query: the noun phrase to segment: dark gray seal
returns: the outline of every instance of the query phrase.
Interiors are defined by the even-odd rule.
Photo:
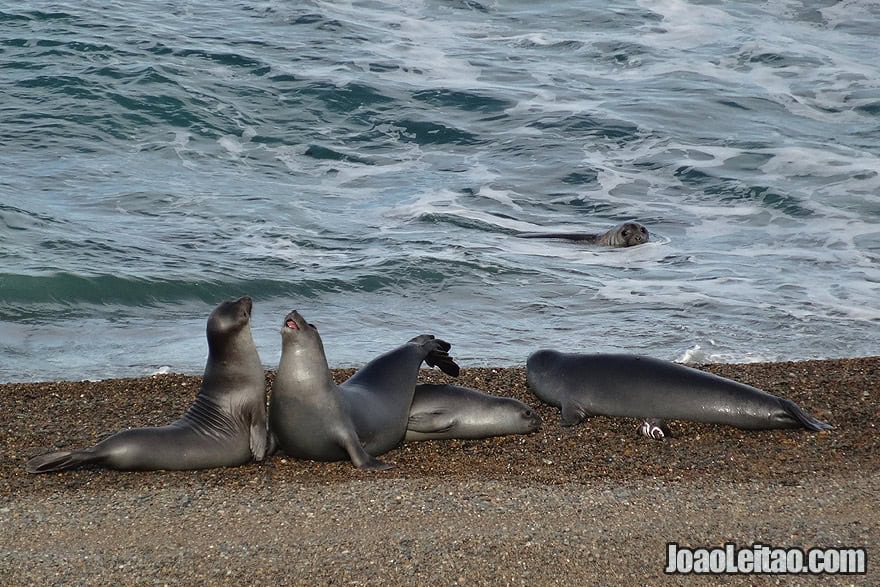
[[[479,439],[497,436],[532,433],[540,429],[542,424],[541,416],[527,405],[513,398],[490,395],[474,389],[454,385],[432,384],[421,384],[416,387],[410,411],[405,440],[410,441],[441,439]]]
[[[274,445],[292,457],[321,461],[351,460],[358,468],[383,469],[392,466],[374,458],[397,446],[404,438],[420,366],[423,361],[453,376],[458,376],[459,368],[448,354],[451,345],[430,335],[420,335],[401,346],[372,360],[341,385],[334,384],[318,330],[294,310],[285,317],[282,329],[282,352],[269,403],[269,425]]]
[[[646,243],[649,239],[649,232],[644,225],[634,222],[628,222],[616,226],[604,233],[598,234],[570,233],[553,233],[531,232],[521,233],[516,236],[523,238],[548,238],[563,239],[613,247],[628,247]]]
[[[533,354],[527,360],[527,378],[530,389],[544,402],[561,408],[562,426],[573,426],[594,415],[643,418],[675,419],[728,425],[744,429],[804,428],[813,431],[825,430],[832,427],[808,414],[792,401],[775,396],[753,387],[709,373],[674,363],[643,356],[623,354],[571,354],[541,349]]]
[[[121,470],[183,470],[233,466],[264,458],[267,447],[267,429],[265,375],[250,329],[252,301],[248,296],[234,301],[224,301],[213,310],[207,322],[208,357],[201,386],[192,405],[181,418],[167,426],[124,430],[110,436],[88,449],[54,452],[31,458],[26,465],[26,470],[32,474],[63,470],[85,465],[92,465]]]

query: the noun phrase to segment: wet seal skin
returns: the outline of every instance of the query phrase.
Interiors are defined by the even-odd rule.
[[[489,437],[533,433],[541,428],[542,420],[539,414],[524,403],[513,398],[492,395],[473,389],[455,385],[433,384],[419,384],[416,389],[410,411],[405,441],[444,439],[480,439]]]
[[[450,344],[431,335],[423,334],[369,362],[339,386],[333,381],[319,332],[295,310],[285,317],[282,328],[282,352],[269,404],[269,425],[273,445],[292,457],[320,461],[350,460],[357,468],[384,469],[392,466],[375,458],[397,446],[405,437],[419,369],[422,362],[439,368],[448,375],[459,376],[459,367],[448,354]]]
[[[645,356],[622,354],[586,354],[564,353],[551,350],[538,350],[527,359],[527,377],[529,388],[542,401],[561,408],[561,425],[573,426],[594,415],[691,421],[727,425],[749,430],[796,428],[818,431],[832,428],[829,424],[819,421],[793,402],[741,383],[682,365]]]
[[[30,458],[25,467],[29,473],[45,473],[90,465],[122,470],[184,470],[234,466],[264,459],[267,449],[267,425],[265,375],[250,329],[252,301],[248,296],[232,301],[224,301],[215,308],[208,319],[206,332],[209,352],[201,386],[192,405],[180,419],[166,426],[128,429],[109,436],[90,448],[68,451],[58,451]]]
[[[628,247],[643,244],[649,240],[649,232],[644,225],[634,222],[626,222],[612,228],[604,233],[551,233],[533,232],[519,233],[517,237],[534,239],[539,238],[562,239],[612,247]]]

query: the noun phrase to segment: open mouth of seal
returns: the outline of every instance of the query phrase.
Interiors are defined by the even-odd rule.
[[[284,319],[284,328],[292,330],[301,330],[300,321],[302,320],[297,311],[293,310]]]

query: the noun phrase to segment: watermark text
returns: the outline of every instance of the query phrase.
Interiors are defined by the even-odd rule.
[[[779,548],[756,543],[746,547],[738,547],[733,543],[725,543],[723,547],[702,547],[692,548],[681,546],[676,543],[667,543],[665,574],[848,574],[867,574],[867,553],[865,548],[813,548],[806,550],[799,548]]]

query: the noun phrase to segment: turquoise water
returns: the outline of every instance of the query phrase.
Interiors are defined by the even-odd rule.
[[[409,2],[18,2],[0,12],[0,381],[103,378],[169,371],[199,373],[205,360],[204,319],[221,299],[247,294],[255,298],[254,335],[266,367],[278,364],[281,318],[294,307],[320,327],[332,366],[357,365],[423,331],[446,338],[462,365],[518,366],[537,347],[636,352],[683,361],[783,360],[880,354],[880,67],[876,59],[880,9],[874,2],[693,2],[666,0],[631,2],[478,2],[465,0]],[[647,224],[653,241],[624,251],[513,237],[519,230],[600,231],[627,219]]]

